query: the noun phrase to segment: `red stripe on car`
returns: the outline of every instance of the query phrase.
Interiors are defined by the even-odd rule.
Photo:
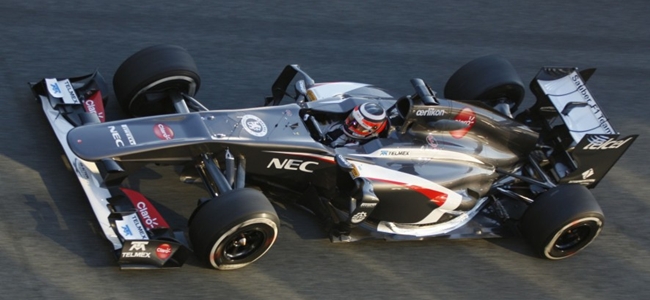
[[[375,178],[367,178],[374,181],[378,181],[406,187],[412,190],[422,194],[425,196],[438,206],[442,206],[446,202],[448,195],[445,193],[427,188],[416,185],[411,185],[401,182],[394,181],[390,180]]]

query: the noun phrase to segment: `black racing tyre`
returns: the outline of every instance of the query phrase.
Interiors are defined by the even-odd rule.
[[[579,185],[560,185],[539,195],[522,216],[520,223],[520,229],[523,236],[530,244],[538,255],[544,258],[555,260],[563,259],[571,256],[583,249],[595,239],[600,232],[604,224],[604,216],[600,207],[591,193],[586,187]]]
[[[116,97],[121,107],[127,114],[135,116],[143,116],[164,114],[176,112],[169,96],[168,91],[177,90],[194,97],[200,86],[200,77],[194,60],[184,48],[172,45],[156,45],[141,50],[130,57],[121,64],[114,75],[113,82]]]
[[[244,267],[252,263],[264,255],[271,247],[277,238],[280,222],[278,216],[269,200],[259,191],[247,188],[231,190],[200,206],[194,214],[189,229],[189,234],[194,251],[201,260],[218,270],[232,270]]]
[[[490,55],[475,59],[466,64],[459,69],[450,77],[445,86],[444,91],[445,98],[455,100],[482,100],[488,105],[493,107],[504,99],[510,106],[511,113],[517,110],[523,99],[525,92],[525,88],[520,77],[510,62],[504,58],[498,55]]]

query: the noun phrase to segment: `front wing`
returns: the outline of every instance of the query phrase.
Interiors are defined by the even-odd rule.
[[[104,103],[111,95],[100,73],[95,73],[75,78],[61,79],[49,78],[30,84],[32,90],[63,149],[69,165],[74,171],[86,195],[104,236],[112,245],[121,268],[142,268],[181,267],[191,252],[182,231],[173,231],[151,203],[141,194],[136,191],[120,187],[116,184],[106,184],[107,173],[118,171],[106,166],[105,160],[96,162],[84,160],[74,154],[67,141],[67,133],[75,127],[100,123],[105,120]]]

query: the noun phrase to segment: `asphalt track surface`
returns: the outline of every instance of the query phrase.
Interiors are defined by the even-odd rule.
[[[0,127],[0,299],[168,299],[189,297],[231,299],[487,299],[502,298],[551,299],[647,299],[650,295],[650,189],[648,165],[650,93],[650,5],[645,1],[621,1],[612,6],[604,1],[511,1],[451,1],[439,4],[429,1],[156,1],[129,4],[116,1],[0,1],[0,98],[2,105]],[[261,104],[276,76],[287,63],[298,63],[318,81],[344,80],[375,83],[399,94],[412,93],[408,79],[421,76],[439,92],[453,71],[467,61],[486,54],[500,53],[510,59],[524,80],[528,82],[542,65],[599,67],[588,85],[618,132],[642,135],[594,191],[606,215],[606,226],[598,239],[579,255],[563,261],[553,262],[536,258],[521,239],[406,242],[371,241],[347,244],[331,244],[310,215],[294,208],[278,208],[282,219],[281,235],[273,248],[261,260],[240,271],[219,272],[207,268],[192,257],[182,269],[120,272],[74,174],[64,168],[61,149],[26,83],[45,77],[71,77],[99,69],[109,81],[119,64],[129,55],[146,46],[164,43],[186,46],[197,62],[204,81],[198,96],[209,108],[241,108]],[[127,183],[147,194],[174,226],[183,226],[202,190],[197,187],[181,184],[170,168],[150,167]],[[116,103],[110,103],[108,117],[120,117]],[[525,106],[534,101],[528,93]]]

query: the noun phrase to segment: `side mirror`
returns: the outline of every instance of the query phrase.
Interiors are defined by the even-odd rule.
[[[304,80],[299,80],[295,83],[294,87],[296,94],[295,101],[301,103],[299,102],[304,102],[307,92],[307,91]]]
[[[354,168],[352,164],[345,159],[342,155],[338,154],[337,153],[334,157],[337,165],[342,170],[346,172],[351,172]]]

